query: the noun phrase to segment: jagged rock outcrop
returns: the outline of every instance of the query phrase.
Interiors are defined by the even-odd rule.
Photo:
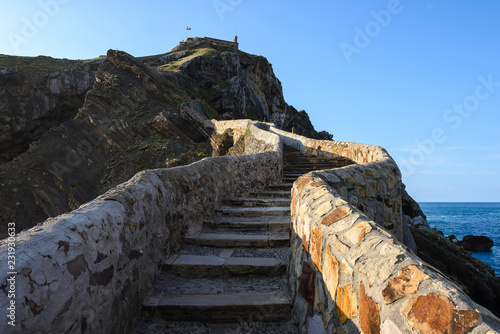
[[[411,218],[417,217],[421,216],[423,219],[427,219],[425,215],[416,201],[408,194],[406,190],[406,187],[403,183],[402,200],[402,204],[403,214],[408,216]]]
[[[128,179],[141,170],[166,166],[169,161],[177,159],[185,164],[209,155],[210,151],[207,134],[203,132],[200,126],[183,117],[177,106],[183,101],[189,101],[189,96],[185,95],[163,76],[126,53],[109,50],[107,57],[95,72],[92,86],[85,95],[85,101],[74,117],[44,132],[42,137],[31,144],[28,150],[0,167],[0,182],[2,186],[0,204],[2,208],[0,233],[5,231],[6,222],[15,221],[18,231],[32,226],[46,219],[77,208],[106,190]],[[87,81],[87,76],[83,76],[83,81]]]
[[[310,121],[308,115],[303,111],[299,112],[284,101],[281,83],[275,75],[271,64],[264,57],[251,55],[225,47],[211,44],[198,38],[193,38],[173,49],[169,54],[144,58],[144,62],[162,69],[174,69],[188,76],[189,81],[197,83],[192,89],[201,94],[206,115],[219,120],[247,118],[260,121],[272,122],[278,127],[288,131],[294,127],[296,133],[313,138],[320,138]],[[199,54],[204,56],[192,57]]]
[[[223,119],[244,118],[265,119],[283,127],[285,119],[290,118],[291,108],[285,103],[280,82],[274,75],[271,64],[262,57],[198,42],[182,45],[182,50],[176,49],[165,55],[137,58],[123,52],[110,50],[105,58],[89,61],[74,61],[53,59],[48,57],[26,58],[0,56],[0,92],[4,93],[0,102],[0,148],[0,184],[2,188],[0,195],[0,237],[5,236],[6,224],[15,220],[17,231],[31,227],[46,219],[74,209],[144,169],[187,164],[212,154],[210,139],[213,129],[207,118]],[[312,126],[303,126],[311,132],[316,132]],[[301,116],[302,121],[310,123],[309,118]]]
[[[83,105],[85,94],[92,86],[94,79],[92,71],[92,64],[80,62],[64,63],[60,60],[44,57],[39,57],[28,60],[14,57],[0,56],[0,164],[7,162],[27,150],[30,144],[40,138],[50,129],[75,116],[79,108]],[[5,67],[7,65],[14,67]]]

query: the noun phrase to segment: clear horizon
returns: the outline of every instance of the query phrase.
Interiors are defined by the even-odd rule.
[[[30,0],[4,3],[0,17],[0,54],[27,56],[45,55],[57,58],[90,59],[106,53],[107,49],[119,49],[136,56],[142,56],[166,53],[186,37],[203,36],[232,40],[236,27],[241,50],[252,54],[263,55],[272,63],[276,75],[281,82],[286,102],[299,110],[305,109],[317,131],[325,130],[335,135],[333,140],[365,143],[384,147],[400,166],[408,193],[419,202],[500,202],[500,144],[498,130],[500,120],[500,45],[497,41],[500,24],[498,17],[500,3],[490,0],[478,2],[390,0],[378,1],[317,1],[307,4],[301,1],[271,2],[256,0],[159,1],[153,0],[137,3],[116,1]]]

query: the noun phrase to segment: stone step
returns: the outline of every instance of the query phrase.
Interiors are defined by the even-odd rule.
[[[290,182],[295,182],[298,178],[299,177],[283,177],[283,182],[292,183]]]
[[[270,186],[267,187],[268,190],[288,190],[290,192],[291,187],[292,189],[293,183],[282,183]]]
[[[286,172],[288,173],[283,173],[283,177],[299,177],[303,175],[302,173],[298,173]]]
[[[322,160],[314,159],[297,159],[293,160],[285,160],[284,163],[286,165],[299,165],[297,166],[309,164],[322,165],[334,164],[338,164],[340,162],[336,159],[326,159]]]
[[[298,334],[299,330],[292,320],[274,321],[258,321],[255,318],[253,322],[241,321],[239,323],[237,318],[232,321],[221,323],[194,321],[170,321],[162,319],[149,320],[143,321],[129,334],[162,333],[169,334],[192,333],[232,334],[251,333],[275,333]]]
[[[289,245],[290,241],[288,233],[279,232],[277,233],[247,234],[225,233],[201,233],[194,235],[186,236],[185,241],[190,244],[195,244],[201,246],[218,247],[222,248],[245,247],[257,247],[261,248],[266,247],[277,247]]]
[[[291,193],[289,188],[285,190],[262,190],[257,192],[253,192],[249,194],[249,196],[261,198],[277,198],[275,197],[283,198],[281,197],[290,198]]]
[[[305,174],[309,172],[314,171],[325,170],[332,169],[334,168],[326,167],[327,168],[323,167],[316,168],[312,167],[310,168],[299,168],[287,169],[286,172],[290,172],[299,173]]]
[[[269,207],[273,206],[276,207],[280,207],[289,206],[291,202],[290,198],[266,198],[266,199],[255,197],[248,197],[246,198],[242,198],[232,199],[228,202],[232,205],[240,206],[245,207]]]
[[[243,232],[257,232],[261,231],[278,232],[288,232],[291,224],[289,216],[275,216],[271,217],[258,217],[254,218],[234,217],[222,217],[212,220],[203,222],[203,228],[211,230],[227,231],[227,230]]]
[[[235,320],[250,321],[257,319],[261,321],[278,321],[290,319],[291,313],[291,302],[289,297],[284,293],[251,293],[214,294],[182,295],[162,298],[150,297],[143,303],[144,310],[155,313],[165,319],[188,321],[234,322]]]
[[[315,169],[324,168],[336,168],[345,166],[345,164],[336,163],[334,164],[330,163],[326,164],[316,164],[309,163],[305,164],[292,164],[284,165],[283,168],[285,170],[292,169],[297,168],[295,169],[308,168],[317,168]]]
[[[247,276],[276,276],[283,275],[286,271],[286,264],[278,259],[274,258],[240,257],[231,257],[227,258],[211,255],[175,255],[164,262],[162,269],[176,275],[184,277],[222,277]]]
[[[223,215],[227,216],[240,217],[248,217],[271,216],[282,216],[290,214],[290,206],[268,207],[252,207],[230,206],[223,206],[216,210],[217,215],[221,216]]]
[[[146,298],[143,304],[144,310],[155,318],[162,318],[170,320],[199,321],[224,322],[243,320],[247,319],[265,321],[277,321],[290,319],[291,303],[287,286],[287,276],[279,277],[254,278],[250,277],[218,278],[181,277],[164,271],[159,276],[152,291]]]

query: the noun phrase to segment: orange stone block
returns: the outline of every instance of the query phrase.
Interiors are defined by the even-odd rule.
[[[296,203],[297,201],[295,196],[292,197],[291,206],[291,216],[294,216],[295,214],[296,207]]]
[[[318,271],[322,271],[321,259],[322,243],[322,238],[323,234],[320,228],[316,227],[312,227],[311,238],[311,258],[312,262],[315,266]]]
[[[397,277],[390,278],[387,285],[382,292],[384,302],[388,304],[393,302],[407,295],[416,293],[421,282],[429,277],[426,275],[413,264],[411,264],[401,269],[398,273]]]
[[[450,333],[464,334],[470,331],[476,325],[479,320],[479,315],[477,312],[468,310],[454,310],[452,317],[452,320],[450,328],[451,329]]]
[[[359,311],[359,318],[362,331],[366,334],[379,334],[381,326],[380,319],[380,309],[379,305],[370,298],[365,292],[365,288],[362,282],[360,282]]]
[[[329,226],[334,223],[348,216],[352,213],[352,210],[347,206],[342,206],[344,207],[339,207],[335,209],[332,213],[323,219],[321,223],[324,225]]]
[[[348,285],[337,288],[337,296],[336,305],[337,311],[339,318],[340,323],[343,323],[352,317],[357,315],[357,301],[356,296],[353,291],[352,283]]]
[[[306,253],[309,253],[309,243],[305,234],[302,237],[302,244],[303,248]]]
[[[324,183],[319,181],[315,182],[314,182],[310,185],[314,187],[319,187],[324,185]]]
[[[334,302],[336,298],[336,291],[338,286],[339,280],[339,274],[340,272],[339,263],[331,251],[330,247],[328,246],[326,251],[325,258],[325,262],[322,269],[323,278],[325,282],[327,290]]]
[[[453,313],[453,305],[447,297],[443,295],[434,293],[430,293],[422,296],[416,296],[409,299],[403,306],[401,312],[406,318],[409,324],[418,332],[422,334],[438,334],[445,333],[445,330],[450,326]]]
[[[357,224],[349,230],[348,231],[344,233],[344,237],[352,243],[357,244],[363,241],[365,237],[365,235],[371,231],[372,230],[372,226],[367,222],[362,222]]]
[[[313,181],[312,177],[308,176],[302,176],[304,177],[300,177],[294,184],[297,190],[301,190],[311,183],[313,182]]]

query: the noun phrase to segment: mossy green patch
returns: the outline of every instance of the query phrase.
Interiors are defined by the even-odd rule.
[[[205,57],[220,55],[220,52],[210,47],[204,47],[202,48],[194,49],[185,51],[185,55],[181,57],[166,64],[157,67],[161,70],[166,71],[173,71],[177,72],[184,63],[194,58],[202,56]],[[174,52],[173,55],[181,53],[179,52]]]
[[[31,57],[25,57],[4,55],[0,55],[0,67],[15,68],[22,70],[45,71],[55,71],[61,69],[73,68],[84,63],[80,60],[76,60],[58,59],[54,58],[45,56]]]

